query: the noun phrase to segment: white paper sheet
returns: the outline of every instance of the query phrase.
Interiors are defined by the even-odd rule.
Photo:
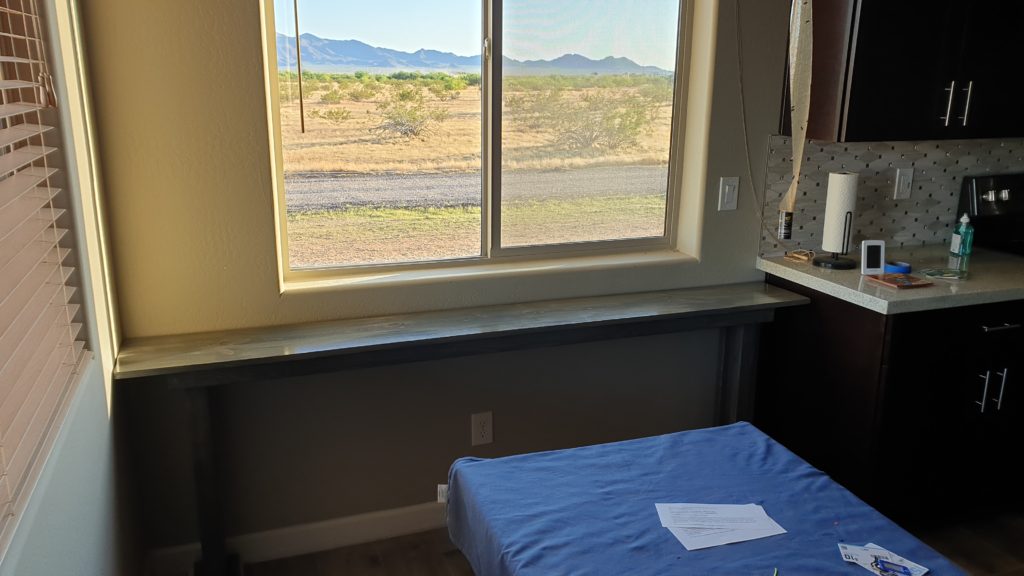
[[[682,528],[674,527],[668,529],[680,542],[687,550],[695,550],[727,544],[752,540],[785,533],[785,529],[775,523],[775,527],[759,529],[728,529]]]
[[[694,550],[738,542],[762,538],[787,532],[780,525],[770,518],[761,506],[754,504],[735,505],[731,504],[675,504],[657,503],[656,507],[662,524],[674,535],[687,550]]]
[[[657,503],[656,507],[663,527],[703,527],[726,528],[761,528],[770,526],[770,519],[760,506],[753,504],[736,505],[726,504],[683,504]]]

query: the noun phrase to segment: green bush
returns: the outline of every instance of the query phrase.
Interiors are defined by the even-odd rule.
[[[448,111],[444,109],[432,109],[427,106],[419,89],[405,87],[391,93],[388,98],[377,105],[377,109],[382,121],[370,131],[387,135],[391,135],[408,138],[422,136],[428,134],[436,124],[446,121],[449,117]]]
[[[637,145],[640,136],[651,129],[658,116],[660,103],[627,92],[609,93],[586,93],[576,96],[561,89],[551,89],[544,91],[511,93],[505,97],[505,112],[510,121],[528,130],[543,130],[550,134],[555,145],[571,150],[594,149],[614,150]]]
[[[350,110],[334,108],[336,109],[312,109],[308,114],[310,118],[315,118],[322,119],[335,124],[340,124],[350,119],[352,114]]]
[[[362,82],[357,86],[351,89],[347,94],[349,100],[354,101],[362,101],[371,100],[377,96],[382,91],[383,87],[375,81],[371,80]]]
[[[340,103],[342,99],[341,94],[337,89],[332,89],[320,95],[320,102],[326,104],[336,104]]]

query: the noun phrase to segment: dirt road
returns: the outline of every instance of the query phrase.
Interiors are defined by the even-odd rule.
[[[286,176],[286,195],[288,212],[299,212],[337,209],[354,206],[377,207],[432,207],[480,205],[481,179],[479,173],[430,174],[392,174],[374,175],[334,173],[303,173]],[[502,192],[506,199],[571,198],[585,196],[652,195],[665,193],[667,181],[667,166],[613,166],[583,168],[561,171],[527,171],[509,172],[503,175]]]

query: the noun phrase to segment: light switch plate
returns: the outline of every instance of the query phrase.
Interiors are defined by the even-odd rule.
[[[718,206],[719,211],[737,210],[739,184],[739,177],[722,177],[720,180]]]
[[[893,200],[905,200],[910,198],[912,189],[914,168],[899,168],[897,169]]]

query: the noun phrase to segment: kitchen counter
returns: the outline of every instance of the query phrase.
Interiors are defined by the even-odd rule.
[[[935,284],[926,287],[898,289],[878,284],[862,277],[859,267],[859,254],[853,255],[858,261],[858,268],[853,270],[832,270],[816,267],[809,263],[793,262],[780,257],[758,258],[756,266],[759,270],[885,315],[1024,299],[1024,257],[976,248],[971,257],[968,279],[964,280],[931,279]],[[945,267],[949,248],[945,245],[931,245],[916,248],[886,250],[886,260],[909,262],[913,268],[913,275],[924,278],[921,269]]]

